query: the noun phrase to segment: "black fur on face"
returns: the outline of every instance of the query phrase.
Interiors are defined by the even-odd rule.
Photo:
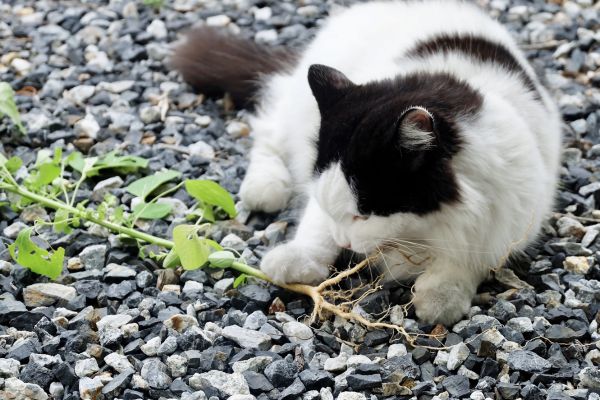
[[[343,171],[356,196],[360,214],[385,216],[400,212],[412,212],[420,215],[439,210],[442,204],[459,201],[460,195],[450,163],[452,156],[458,152],[461,146],[461,141],[456,124],[457,119],[473,116],[481,108],[482,96],[467,84],[447,74],[419,73],[361,85],[354,84],[339,71],[322,65],[312,65],[309,70],[308,81],[319,106],[321,117],[315,173],[319,173],[335,162],[340,162]]]

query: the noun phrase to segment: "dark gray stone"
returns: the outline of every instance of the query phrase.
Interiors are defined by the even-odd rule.
[[[530,373],[539,372],[544,372],[551,368],[553,364],[541,357],[531,351],[523,350],[517,350],[509,353],[508,358],[508,364],[511,369]]]
[[[469,395],[470,391],[470,385],[469,380],[467,377],[460,375],[453,375],[445,378],[442,382],[443,387],[445,388],[452,397],[461,398]]]
[[[285,387],[291,384],[295,379],[298,373],[296,365],[285,360],[278,360],[270,364],[265,368],[264,373],[271,383],[277,388]]]

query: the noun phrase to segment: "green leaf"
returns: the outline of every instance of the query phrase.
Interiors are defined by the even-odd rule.
[[[163,260],[163,268],[175,268],[181,265],[181,262],[177,254],[174,249],[171,249],[164,259]]]
[[[116,151],[112,151],[98,159],[87,174],[89,176],[98,175],[101,170],[108,169],[114,169],[121,173],[125,174],[130,173],[142,168],[146,168],[148,165],[148,160],[135,156],[118,156]]]
[[[113,169],[120,173],[125,174],[134,172],[139,169],[147,167],[148,161],[140,157],[134,156],[119,156],[115,150],[99,158],[95,157],[91,157],[85,158],[78,152],[71,153],[67,158],[67,164],[75,170],[83,174],[85,172],[86,176],[90,177],[98,175],[102,171],[108,169]]]
[[[9,117],[15,126],[17,126],[21,133],[25,136],[26,132],[25,127],[23,126],[20,115],[18,109],[14,100],[14,92],[9,84],[5,82],[0,82],[0,117],[5,116]]]
[[[149,220],[161,219],[165,217],[170,214],[172,210],[172,205],[165,203],[147,203],[141,202],[134,207],[133,212],[133,218],[136,219],[151,219]]]
[[[9,251],[14,261],[36,273],[46,276],[52,279],[56,279],[61,274],[63,263],[65,250],[61,247],[52,253],[37,246],[31,239],[32,228],[26,228],[19,233],[15,242],[9,246]]]
[[[163,6],[164,2],[164,0],[143,0],[143,4],[147,6],[153,7],[157,9],[161,8]]]
[[[163,184],[173,179],[180,177],[182,174],[176,171],[168,170],[166,171],[157,173],[153,175],[142,178],[133,182],[125,188],[128,192],[145,200],[148,195],[150,194]]]
[[[213,206],[209,205],[210,204],[205,204],[203,208],[202,218],[210,222],[215,222],[215,218],[213,210]]]
[[[125,220],[124,211],[123,206],[120,205],[115,208],[114,209],[112,217],[112,221],[118,224],[124,224]]]
[[[217,251],[209,255],[208,260],[213,267],[218,268],[230,268],[233,263],[236,259],[236,256],[232,252],[228,251]]]
[[[55,232],[62,233],[70,233],[72,230],[69,225],[70,219],[70,214],[68,210],[63,209],[59,209],[55,212],[54,223],[54,228]]]
[[[31,183],[33,186],[38,188],[52,183],[52,181],[60,176],[61,170],[60,166],[55,164],[54,162],[49,162],[39,166],[37,171],[31,175]]]
[[[191,196],[205,204],[207,204],[220,207],[228,214],[230,218],[234,218],[237,213],[236,211],[234,202],[231,196],[225,189],[215,182],[207,180],[186,180],[185,185],[186,189]]]
[[[180,225],[174,228],[173,232],[174,250],[181,262],[182,267],[186,270],[191,270],[200,268],[208,261],[208,257],[210,253],[210,245],[207,240],[198,236],[198,227],[194,225]]]
[[[233,288],[237,288],[237,287],[246,283],[248,276],[249,275],[244,274],[240,274],[235,280],[233,283]]]
[[[16,156],[12,156],[9,160],[8,159],[5,165],[9,172],[13,173],[17,171],[23,164],[23,163],[22,159]]]
[[[67,156],[66,161],[67,165],[71,167],[73,169],[81,173],[83,172],[85,165],[85,161],[83,155],[79,152],[73,152]]]

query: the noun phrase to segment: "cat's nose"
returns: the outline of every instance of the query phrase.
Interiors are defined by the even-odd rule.
[[[347,249],[351,250],[351,243],[346,243],[346,244],[339,246],[345,249]]]

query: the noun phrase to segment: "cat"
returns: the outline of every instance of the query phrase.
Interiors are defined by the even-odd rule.
[[[328,18],[314,38],[303,50],[271,48],[205,27],[194,28],[173,55],[172,64],[193,85],[203,92],[228,91],[239,105],[256,104],[249,119],[254,140],[248,169],[240,189],[241,200],[252,210],[275,212],[285,208],[295,192],[306,196],[306,205],[293,239],[270,250],[263,259],[260,268],[276,282],[318,283],[329,276],[329,267],[344,248],[363,254],[381,253],[379,265],[387,280],[414,281],[413,300],[417,317],[425,323],[452,324],[468,313],[478,285],[489,276],[490,270],[501,266],[509,254],[518,253],[535,240],[545,217],[552,209],[560,162],[561,122],[557,108],[507,30],[475,5],[459,1],[376,1],[352,6]]]

